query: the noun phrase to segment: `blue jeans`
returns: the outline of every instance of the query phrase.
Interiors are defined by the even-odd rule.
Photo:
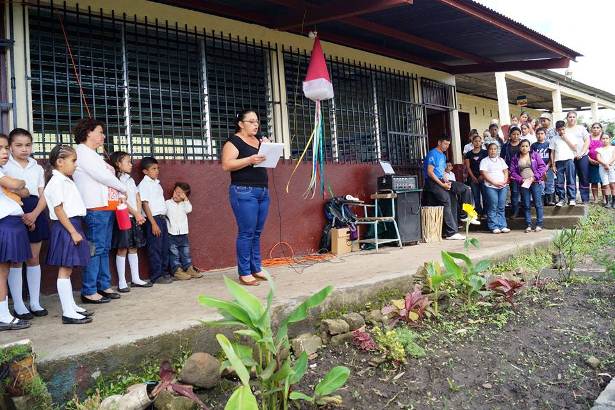
[[[238,233],[236,241],[236,249],[238,272],[240,276],[250,275],[261,271],[260,237],[267,217],[269,205],[269,198],[268,189],[263,187],[256,187],[231,185],[229,188],[229,199],[238,227]]]
[[[510,188],[511,199],[511,203],[512,215],[517,216],[519,212],[520,202],[520,185],[516,182],[512,180],[511,180],[509,184]]]
[[[174,272],[179,267],[185,270],[192,266],[192,262],[189,242],[187,233],[182,235],[169,235],[169,264],[171,272]]]
[[[544,193],[549,195],[555,193],[555,177],[554,179],[555,174],[550,166],[549,167],[546,174],[546,179],[544,189]]]
[[[89,262],[82,274],[82,287],[81,294],[85,296],[90,296],[95,294],[99,291],[103,291],[111,288],[111,277],[109,265],[109,253],[111,245],[114,212],[103,210],[88,210],[84,218],[86,229],[86,237],[90,245],[90,253],[91,257]]]
[[[507,224],[505,214],[505,209],[508,187],[498,189],[486,186],[483,187],[483,191],[486,201],[487,225],[490,230],[506,228]]]
[[[468,179],[467,183],[471,188],[472,193],[474,202],[475,209],[479,215],[482,215],[484,210],[482,202],[482,198],[484,195],[482,191],[483,185],[481,182],[475,183]]]
[[[145,223],[145,230],[149,263],[150,280],[154,282],[167,274],[169,257],[169,245],[166,219],[164,215],[154,216],[156,223],[160,229],[161,235],[157,237],[153,235],[152,226],[149,220]]]
[[[589,160],[588,155],[585,155],[580,158],[574,160],[574,164],[577,175],[579,179],[579,189],[582,202],[589,202],[590,193],[589,180]],[[576,185],[576,180],[574,180],[574,184]]]
[[[557,177],[555,188],[559,200],[566,200],[566,193],[569,201],[576,200],[576,176],[575,167],[572,159],[568,159],[570,160],[556,161]]]
[[[525,188],[521,187],[521,194],[524,206],[524,210],[526,226],[531,226],[531,199],[533,198],[534,205],[536,209],[536,226],[543,227],[543,219],[544,213],[542,197],[543,191],[543,187],[541,183],[535,182],[529,188]]]

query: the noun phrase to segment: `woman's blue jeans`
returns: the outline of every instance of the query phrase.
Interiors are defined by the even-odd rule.
[[[105,210],[88,210],[84,219],[86,227],[85,233],[90,246],[90,252],[91,258],[82,275],[82,287],[81,294],[85,296],[90,296],[95,294],[99,291],[103,291],[111,288],[111,277],[109,265],[109,254],[111,243],[114,212]]]
[[[511,204],[512,215],[516,217],[517,216],[519,212],[520,202],[520,184],[513,180],[511,180],[509,184],[510,188]]]
[[[486,200],[487,225],[490,230],[506,228],[507,224],[505,214],[505,207],[508,190],[507,186],[500,189],[489,187],[485,185],[483,189],[484,196]]]
[[[524,207],[524,211],[526,226],[531,226],[531,199],[533,198],[534,205],[536,209],[536,226],[543,227],[543,219],[544,213],[542,197],[543,191],[543,187],[541,183],[535,182],[529,188],[525,188],[521,187],[521,196],[523,201]]]
[[[236,241],[236,249],[238,272],[240,276],[250,275],[261,271],[260,237],[267,217],[270,198],[269,200],[268,188],[231,185],[229,188],[229,198],[231,205],[238,227],[238,233]]]

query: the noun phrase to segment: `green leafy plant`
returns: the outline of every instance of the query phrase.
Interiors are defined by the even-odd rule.
[[[342,405],[342,397],[337,395],[331,395],[345,384],[351,371],[347,368],[342,366],[337,366],[330,370],[320,382],[315,387],[313,396],[309,396],[299,391],[294,391],[290,393],[290,398],[293,400],[302,400],[307,401],[313,404],[325,406],[326,405]]]
[[[434,294],[433,301],[433,312],[436,317],[439,315],[439,305],[440,293],[444,284],[447,280],[451,278],[452,273],[442,270],[439,263],[432,261],[426,264],[426,278],[427,284],[430,290]]]
[[[413,291],[408,293],[404,299],[400,299],[392,300],[390,305],[384,306],[381,310],[382,314],[386,316],[393,314],[389,326],[395,326],[400,321],[404,321],[408,323],[415,323],[425,318],[431,316],[431,311],[429,308],[431,301],[426,297],[428,296],[422,294],[422,285],[416,284]]]
[[[575,226],[571,228],[561,230],[556,236],[553,242],[553,247],[555,248],[554,261],[555,267],[557,268],[559,277],[564,281],[569,281],[578,261],[578,256],[577,249],[580,244],[580,232],[579,227]]]
[[[465,301],[466,305],[472,304],[476,297],[481,295],[482,290],[487,280],[480,274],[488,269],[491,264],[489,260],[483,260],[475,264],[471,260],[467,255],[461,253],[442,251],[441,254],[442,260],[446,273],[451,276]],[[463,261],[464,265],[460,267],[454,260]]]
[[[399,327],[395,329],[395,332],[399,341],[402,345],[406,354],[414,358],[422,358],[426,356],[426,352],[416,341],[419,337],[419,335],[410,329],[406,327]]]
[[[233,333],[250,339],[253,345],[230,342],[223,334],[216,335],[217,339],[227,358],[228,364],[241,380],[241,385],[235,390],[225,406],[227,410],[243,410],[258,409],[269,410],[288,409],[289,400],[307,400],[317,404],[332,400],[329,395],[343,385],[348,378],[349,370],[337,367],[333,369],[324,377],[322,386],[311,396],[295,394],[290,396],[292,386],[298,383],[306,373],[308,358],[305,352],[295,359],[288,354],[289,348],[288,326],[307,318],[310,309],[320,305],[334,289],[329,285],[311,296],[298,306],[287,316],[280,321],[275,332],[272,323],[271,311],[275,288],[272,279],[264,272],[267,277],[270,288],[264,306],[257,297],[238,284],[226,277],[224,278],[227,289],[234,299],[230,301],[200,295],[199,302],[204,306],[216,308],[224,319],[206,323],[211,326],[239,328]],[[250,370],[256,374],[254,381],[259,392],[258,401],[250,386]],[[331,385],[336,387],[331,391]]]
[[[373,331],[374,337],[379,349],[385,354],[387,358],[397,363],[406,363],[406,353],[403,345],[399,339],[395,331],[391,330],[384,332],[378,327],[374,327]]]

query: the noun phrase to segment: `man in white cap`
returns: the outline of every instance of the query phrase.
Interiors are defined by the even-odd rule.
[[[550,142],[550,141],[553,137],[557,135],[557,133],[554,127],[551,127],[551,115],[548,113],[544,112],[540,115],[539,119],[540,125],[541,128],[545,129],[546,138],[545,139],[546,142]]]

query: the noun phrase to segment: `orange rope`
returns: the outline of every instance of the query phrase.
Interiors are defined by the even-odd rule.
[[[92,118],[89,108],[83,89],[74,58],[68,39],[68,38],[61,16],[58,16],[63,33],[67,50],[69,54],[71,61],[75,77],[79,87],[80,95],[82,99],[86,109],[89,118]]]
[[[296,264],[315,263],[330,259],[334,256],[331,254],[315,254],[295,257],[293,249],[291,245],[286,242],[282,241],[277,243],[270,249],[269,254],[267,259],[263,260],[262,265],[267,267],[278,266],[282,266]],[[286,257],[273,257],[273,252],[277,247],[282,245],[286,246],[290,251],[290,256]]]

